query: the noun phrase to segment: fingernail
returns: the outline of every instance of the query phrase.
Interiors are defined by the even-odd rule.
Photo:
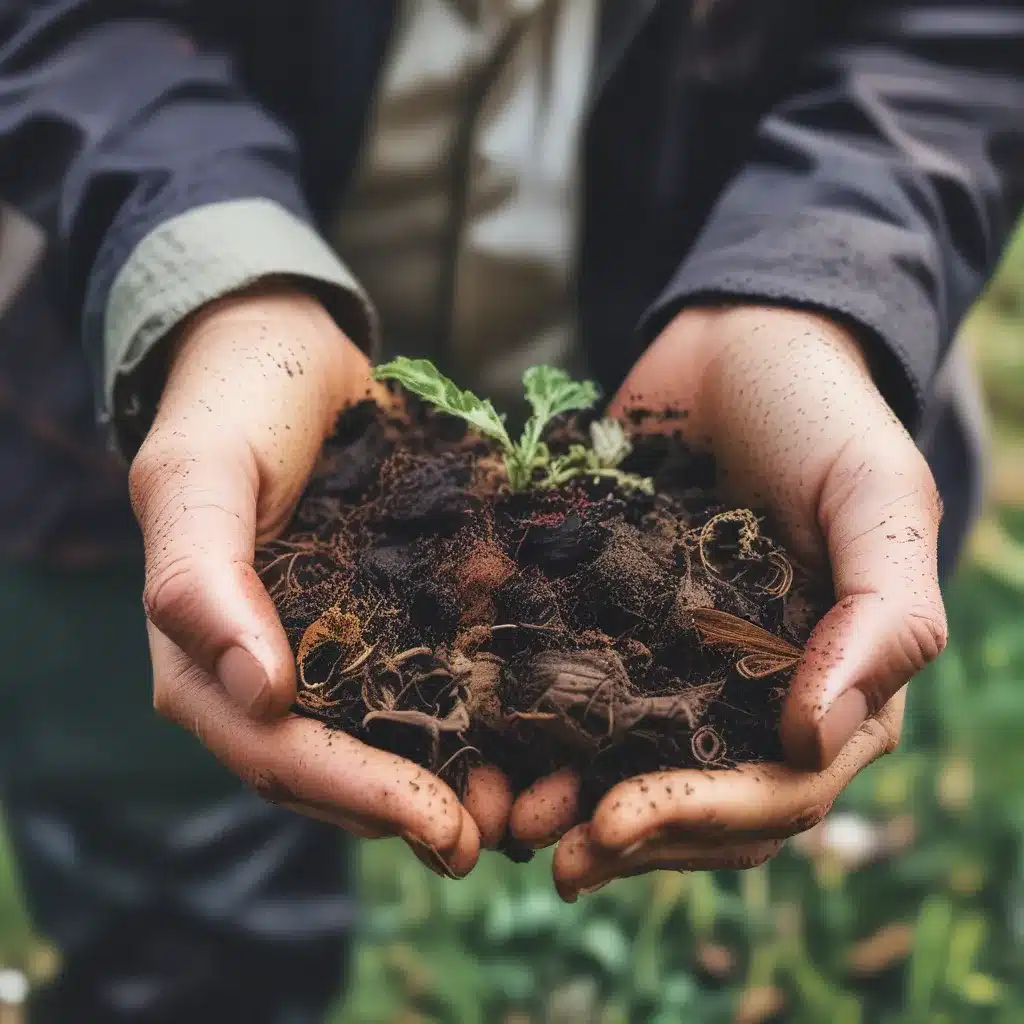
[[[437,874],[455,880],[466,877],[455,872],[435,848],[415,836],[404,833],[403,838],[411,848],[413,853],[424,865]]]
[[[821,767],[826,767],[831,763],[868,717],[869,709],[867,701],[863,693],[857,687],[852,687],[838,696],[819,723],[818,730]]]
[[[235,646],[229,649],[219,659],[216,666],[217,677],[232,698],[249,714],[258,716],[264,711],[268,703],[270,694],[269,680],[266,672],[256,659],[244,648]]]

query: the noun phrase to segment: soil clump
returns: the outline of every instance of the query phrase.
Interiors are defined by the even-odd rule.
[[[622,493],[608,480],[575,480],[558,489],[510,493],[500,457],[458,421],[413,402],[400,417],[367,400],[342,414],[286,535],[258,550],[256,566],[281,615],[299,667],[298,712],[422,764],[461,792],[473,763],[492,762],[506,773],[517,791],[554,770],[573,764],[581,771],[583,813],[589,813],[609,787],[631,776],[669,767],[717,768],[782,758],[777,729],[783,697],[810,631],[832,602],[830,587],[804,573],[769,535],[753,512],[724,504],[716,494],[714,459],[691,451],[676,434],[638,434],[623,469],[654,478],[655,494]],[[584,438],[588,417],[562,417],[546,439],[554,453]]]

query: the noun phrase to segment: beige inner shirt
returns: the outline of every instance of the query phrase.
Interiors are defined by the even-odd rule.
[[[577,252],[581,137],[597,34],[598,0],[408,0],[403,4],[359,168],[331,239],[378,309],[384,352],[432,357],[461,384],[497,400],[499,407],[516,408],[523,370],[535,363],[550,363],[581,374],[585,371],[575,331],[575,257]]]

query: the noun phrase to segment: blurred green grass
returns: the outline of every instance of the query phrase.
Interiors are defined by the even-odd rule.
[[[969,561],[947,593],[952,640],[945,654],[913,687],[902,749],[855,780],[827,824],[762,869],[739,874],[661,874],[618,884],[566,907],[553,894],[547,855],[524,867],[487,854],[471,877],[458,883],[437,880],[394,843],[364,845],[360,871],[367,916],[354,955],[351,989],[331,1024],[647,1024],[787,1021],[798,1024],[1014,1024],[1024,1017],[1024,549],[1024,232],[963,332],[974,353],[992,417],[993,467],[989,510],[972,543]],[[18,966],[35,978],[53,969],[53,958],[32,934],[20,906],[9,851],[0,841],[0,965]]]

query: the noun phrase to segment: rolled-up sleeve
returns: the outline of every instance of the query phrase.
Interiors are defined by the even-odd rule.
[[[41,222],[64,269],[64,297],[70,317],[78,323],[93,369],[97,407],[114,440],[127,455],[143,435],[154,408],[153,387],[135,388],[132,383],[147,354],[182,319],[207,302],[270,276],[301,279],[317,292],[350,338],[370,350],[377,325],[371,305],[349,272],[320,237],[302,189],[296,140],[286,126],[245,92],[229,52],[208,46],[191,24],[195,5],[179,0],[136,0],[118,5],[117,12],[89,0],[43,0],[14,4],[10,14],[0,0],[0,197]]]
[[[720,197],[697,243],[643,321],[642,332],[652,338],[681,307],[710,298],[810,307],[852,324],[866,341],[883,394],[912,431],[919,422],[960,321],[986,284],[1020,211],[1024,185],[1024,8],[1020,0],[866,0],[843,11],[836,33],[794,69],[792,87],[761,122],[745,165]]]
[[[283,207],[266,199],[245,198],[201,206],[163,222],[140,242],[122,265],[109,290],[103,321],[104,377],[102,401],[105,415],[112,416],[119,380],[135,371],[154,345],[186,317],[210,301],[245,288],[267,277],[290,276],[324,287],[324,295],[335,317],[352,339],[370,352],[376,347],[376,314],[362,287],[315,230]]]

